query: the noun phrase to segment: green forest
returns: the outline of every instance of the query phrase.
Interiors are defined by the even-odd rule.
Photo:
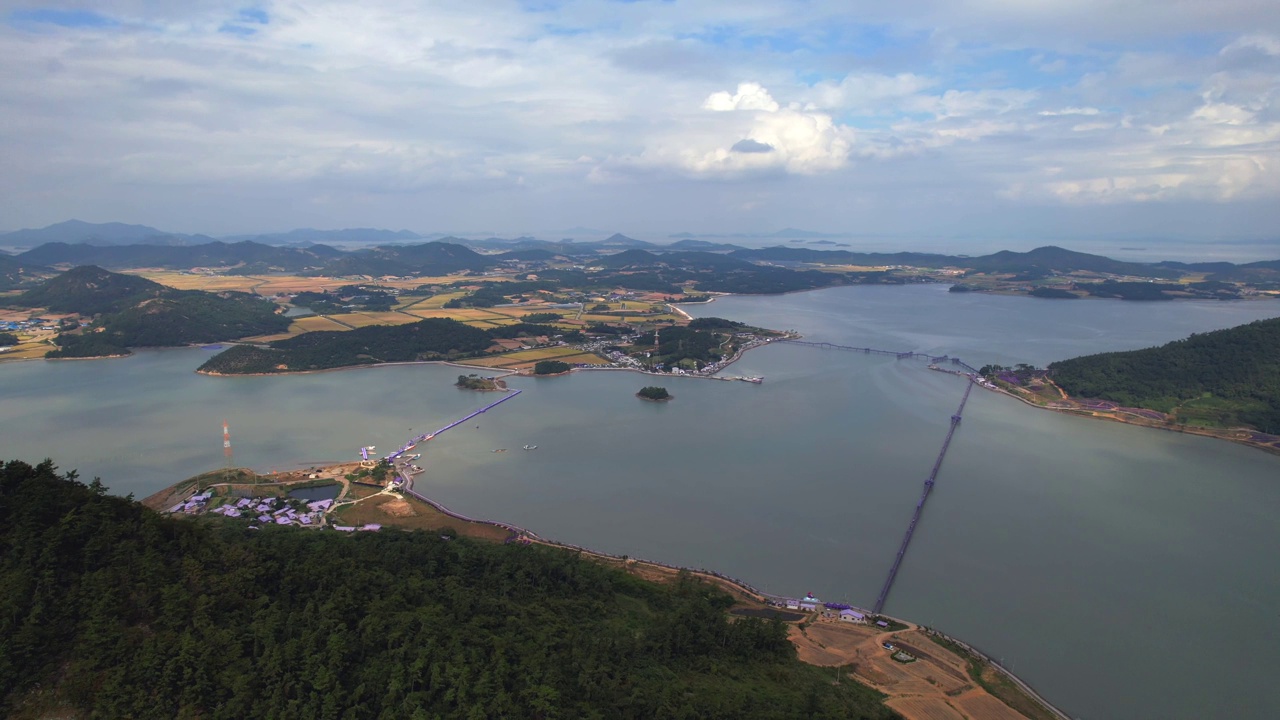
[[[373,325],[346,331],[315,331],[272,342],[265,346],[242,345],[230,348],[206,361],[198,370],[204,372],[227,374],[275,373],[326,369],[393,362],[452,360],[486,354],[496,338],[553,335],[561,333],[555,326],[521,323],[484,330],[448,318],[430,318],[413,323],[393,326]]]
[[[1111,400],[1125,406],[1148,408],[1175,415],[1177,422],[1213,427],[1248,426],[1267,433],[1280,434],[1280,317],[1217,331],[1199,334],[1158,347],[1134,351],[1097,354],[1053,363],[1049,367],[1055,382],[1072,396]]]
[[[316,331],[273,342],[265,347],[242,345],[230,348],[205,362],[198,370],[223,374],[269,373],[323,369],[394,362],[453,359],[481,354],[492,344],[493,338],[488,332],[450,319],[435,318],[398,326],[374,325],[347,331]]]
[[[672,397],[665,387],[655,386],[645,386],[635,394],[641,398],[654,401],[663,401],[671,399]]]
[[[94,266],[85,266],[72,269],[9,301],[22,307],[44,307],[57,312],[73,312],[95,318],[90,326],[73,334],[61,334],[55,339],[59,347],[45,354],[50,358],[96,357],[128,354],[131,347],[161,347],[220,341],[285,331],[290,323],[270,301],[248,293],[236,292],[215,293],[192,290],[176,290],[142,278],[110,272]]]
[[[253,532],[236,523],[165,517],[44,462],[36,466],[11,460],[0,466],[0,714],[7,717],[424,719],[434,718],[892,718],[878,693],[849,680],[833,683],[831,670],[800,664],[780,622],[727,617],[728,595],[687,578],[663,587],[587,561],[575,553],[534,545],[486,544],[424,532],[343,533],[270,527]]]

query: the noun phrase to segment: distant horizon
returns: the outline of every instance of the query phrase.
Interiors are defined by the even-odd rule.
[[[281,231],[235,233],[228,235],[178,231],[145,223],[125,223],[117,221],[98,223],[73,218],[37,228],[22,228],[16,231],[0,230],[0,247],[32,247],[36,245],[13,245],[6,243],[6,236],[15,232],[43,230],[69,222],[81,222],[92,225],[118,224],[152,229],[163,235],[204,236],[220,241],[250,239],[283,235],[298,231],[333,232],[366,230],[376,232],[413,232],[417,238],[369,242],[335,241],[330,244],[341,246],[432,242],[451,237],[471,241],[492,239],[509,240],[525,237],[548,242],[571,240],[584,244],[602,241],[616,234],[661,246],[670,245],[686,239],[739,245],[754,249],[776,246],[872,253],[917,252],[945,254],[957,256],[978,256],[1003,250],[1025,252],[1044,246],[1055,246],[1074,251],[1103,255],[1119,260],[1150,263],[1165,261],[1184,262],[1224,261],[1242,263],[1280,259],[1280,235],[1270,237],[1198,239],[1188,238],[1122,236],[1017,238],[962,236],[922,238],[888,234],[844,234],[801,228],[784,228],[776,231],[704,233],[673,232],[664,234],[601,230],[596,228],[576,227],[568,229],[587,232],[568,233],[564,230],[530,231],[506,234],[489,231],[425,231],[368,226],[337,228],[296,227]]]

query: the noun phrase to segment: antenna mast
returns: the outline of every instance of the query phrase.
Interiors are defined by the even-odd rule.
[[[230,471],[232,467],[233,453],[229,433],[229,427],[228,422],[224,419],[222,427],[223,433],[223,449],[225,461],[225,470]]]

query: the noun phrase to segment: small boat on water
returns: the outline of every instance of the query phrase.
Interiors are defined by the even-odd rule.
[[[749,376],[740,378],[742,380],[750,383],[757,384],[761,384],[764,378],[757,376]]]
[[[421,454],[413,454],[404,458],[411,461],[416,460],[421,458]]]
[[[500,448],[502,449],[496,449],[492,451],[495,453],[499,453],[506,452],[506,448]]]
[[[525,450],[533,450],[537,449],[537,445],[533,445],[527,444],[523,446],[524,451]]]

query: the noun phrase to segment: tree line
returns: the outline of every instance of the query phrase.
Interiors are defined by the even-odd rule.
[[[179,718],[694,718],[896,718],[874,691],[849,680],[834,685],[831,671],[800,664],[780,622],[726,618],[732,600],[720,591],[686,577],[669,586],[655,585],[565,551],[539,546],[485,544],[426,532],[336,533],[269,526],[254,532],[231,520],[167,518],[56,468],[49,460],[34,466],[14,460],[0,465],[0,714],[8,716],[43,702],[88,717]]]
[[[1053,363],[1048,367],[1056,383],[1072,396],[1108,399],[1126,406],[1148,408],[1168,413],[1185,406],[1213,405],[1218,423],[1252,426],[1264,432],[1280,434],[1280,318],[1256,321],[1239,327],[1199,334],[1158,347],[1132,351],[1096,354]]]

